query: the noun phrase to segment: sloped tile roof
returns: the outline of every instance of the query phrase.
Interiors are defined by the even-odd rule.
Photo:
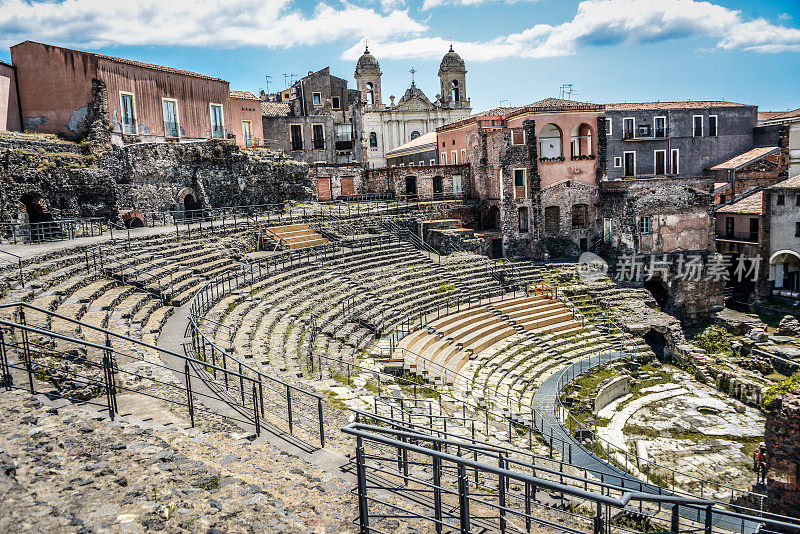
[[[230,97],[233,98],[251,100],[256,100],[256,101],[260,100],[256,95],[249,91],[244,91],[230,90]]]
[[[716,213],[737,214],[762,214],[762,207],[763,191],[758,191],[728,205],[721,208],[717,209]]]
[[[736,170],[742,167],[769,155],[780,151],[780,147],[756,147],[711,167],[710,170]]]
[[[800,188],[800,175],[798,175],[793,177],[775,184],[774,184],[768,188],[770,189],[789,188],[796,189]]]
[[[288,116],[290,113],[290,107],[289,103],[285,102],[276,102],[262,101],[261,104],[262,116]]]
[[[387,152],[385,156],[390,157],[399,153],[408,151],[412,151],[417,148],[432,144],[435,148],[437,140],[437,136],[436,131],[431,131],[414,139]]]

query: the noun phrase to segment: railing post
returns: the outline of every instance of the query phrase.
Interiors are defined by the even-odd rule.
[[[257,388],[255,382],[253,382],[252,387],[252,393],[253,409],[256,435],[260,437],[260,425],[259,412],[258,393]]]
[[[289,426],[290,434],[293,434],[293,424],[292,405],[291,392],[291,388],[289,384],[286,385],[287,407],[287,412],[288,418],[287,416]]]
[[[369,525],[368,506],[367,487],[363,441],[359,435],[357,438],[356,457],[358,493],[359,509],[359,530],[360,534],[369,534]]]
[[[670,532],[673,534],[679,534],[679,505],[676,503],[674,503],[671,512],[671,523]]]
[[[433,473],[434,512],[435,528],[437,534],[441,534],[442,530],[442,509],[441,486],[441,458],[434,454],[432,467]],[[434,442],[434,449],[436,452],[440,452],[440,446],[439,442]]]
[[[604,529],[604,524],[602,513],[602,504],[599,502],[597,502],[597,511],[594,517],[593,526],[593,534],[602,534]]]
[[[712,532],[713,506],[709,504],[706,508],[705,513],[704,530],[704,534],[711,534]]]
[[[2,365],[2,380],[6,390],[11,391],[13,384],[13,379],[10,370],[10,366],[8,362],[8,358],[4,332],[0,329],[0,362]]]
[[[498,505],[500,517],[500,529],[501,533],[505,533],[507,524],[506,517],[506,477],[500,473],[498,483],[499,483],[498,494]],[[505,463],[502,452],[498,456],[500,470],[505,468]]]
[[[26,369],[29,377],[29,385],[31,393],[35,393],[34,389],[32,365],[32,358],[30,353],[28,333],[27,328],[22,328],[21,330],[23,342],[23,351]],[[27,325],[24,311],[22,309],[22,305],[20,305],[20,321],[23,327]]]
[[[195,425],[194,420],[194,412],[192,392],[191,386],[190,373],[189,363],[187,360],[185,363],[185,374],[187,397],[187,407],[189,411],[190,422],[193,429]]]
[[[319,424],[320,445],[321,449],[325,447],[325,441],[324,424],[322,402],[321,398],[317,399],[318,420]],[[320,366],[321,368],[321,361]]]
[[[470,521],[468,484],[465,465],[463,464],[459,464],[458,469],[458,485],[460,521],[460,530],[461,534],[470,534]]]
[[[104,378],[108,411],[110,419],[113,421],[115,417],[114,406],[112,398],[111,385],[111,377],[110,362],[108,356],[104,354],[102,362],[104,374]]]

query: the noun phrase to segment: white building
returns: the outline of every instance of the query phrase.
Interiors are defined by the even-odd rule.
[[[355,73],[357,88],[361,93],[364,131],[363,138],[365,143],[364,152],[367,164],[371,167],[385,167],[387,152],[435,129],[440,126],[468,117],[472,111],[466,89],[466,70],[464,62],[452,47],[443,58],[438,73],[441,91],[432,103],[413,82],[396,104],[394,96],[390,96],[390,105],[385,105],[382,100],[381,71],[378,61],[367,49],[357,62]]]

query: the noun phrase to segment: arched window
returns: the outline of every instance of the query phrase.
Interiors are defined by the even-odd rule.
[[[414,140],[420,137],[420,132],[415,130],[416,131],[412,131],[410,135],[410,140]]]
[[[554,124],[550,123],[545,125],[540,132],[540,158],[556,158],[562,156],[561,137],[561,130]]]
[[[376,132],[371,132],[369,135],[369,147],[372,148],[377,148],[378,144],[377,140],[377,136]]]
[[[459,84],[458,80],[454,80],[451,82],[451,86],[452,98],[453,102],[459,102],[460,98],[460,93]]]
[[[588,124],[582,123],[574,127],[571,134],[571,156],[574,158],[578,156],[586,156],[592,154],[592,129]]]
[[[365,86],[367,95],[366,94],[367,100],[367,104],[369,105],[373,105],[374,103],[374,94],[373,85],[371,82],[367,82]]]

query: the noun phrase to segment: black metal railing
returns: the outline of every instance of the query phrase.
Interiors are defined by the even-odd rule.
[[[8,243],[34,243],[58,241],[83,237],[90,237],[101,235],[107,224],[103,218],[72,218],[68,219],[56,219],[49,221],[29,223],[14,221],[0,222],[0,241],[4,240]]]
[[[716,506],[709,500],[639,491],[609,483],[596,476],[581,476],[510,458],[507,451],[485,443],[441,437],[408,426],[401,421],[380,418],[371,425],[358,420],[341,429],[356,438],[356,453],[352,461],[357,477],[358,517],[355,522],[362,533],[391,531],[398,520],[419,531],[472,533],[487,532],[530,531],[534,524],[572,533],[651,532],[702,532],[707,534],[728,531],[731,523],[760,526],[762,532],[799,529],[800,523],[795,519],[777,516],[766,518],[734,513]],[[359,414],[360,419],[368,419],[367,414]]]
[[[246,426],[252,425],[257,434],[280,418],[271,417],[270,406],[276,402],[261,380],[205,359],[199,354],[195,357],[170,351],[127,336],[25,303],[0,304],[0,309],[12,311],[0,320],[0,371],[2,375],[2,385],[6,390],[21,389],[90,404],[107,411],[112,420],[119,411],[120,394],[146,396],[185,409],[192,426],[205,417],[220,416]],[[68,382],[80,384],[80,393],[60,386]],[[53,331],[51,326],[56,320],[65,326],[63,333]],[[142,365],[149,366],[153,372],[143,369]]]
[[[25,282],[23,271],[23,262],[22,257],[16,254],[6,251],[0,250],[0,253],[4,254],[13,258],[14,263],[16,263],[16,273],[17,280],[20,286],[24,288]]]

